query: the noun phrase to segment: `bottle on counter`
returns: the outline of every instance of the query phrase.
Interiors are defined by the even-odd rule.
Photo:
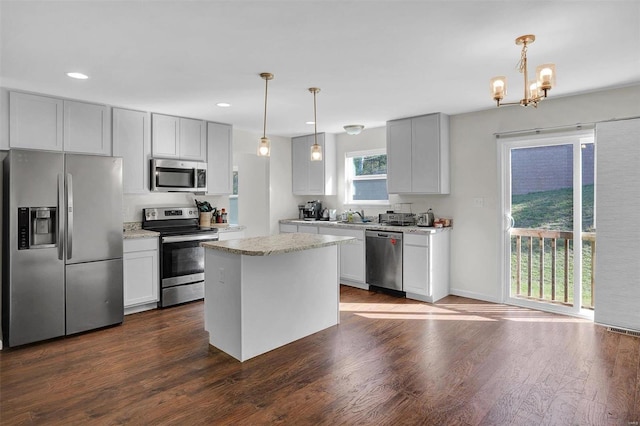
[[[227,223],[227,218],[228,216],[226,211],[225,208],[222,208],[221,211],[221,223]]]

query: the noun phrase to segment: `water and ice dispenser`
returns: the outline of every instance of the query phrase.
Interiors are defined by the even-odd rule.
[[[57,207],[18,207],[18,250],[41,248],[56,247],[57,239],[57,223]]]

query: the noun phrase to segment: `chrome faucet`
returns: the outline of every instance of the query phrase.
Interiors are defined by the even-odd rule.
[[[358,214],[360,216],[361,220],[361,221],[365,221],[364,212],[363,208],[361,211],[355,211],[354,213]]]

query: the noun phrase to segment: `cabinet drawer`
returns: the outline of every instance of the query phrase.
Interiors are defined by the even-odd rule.
[[[410,245],[428,247],[429,237],[428,235],[418,235],[405,233],[403,236],[404,240],[404,244],[408,244]]]
[[[343,229],[334,227],[324,227],[320,226],[319,228],[321,234],[327,235],[344,236],[357,238],[359,240],[364,240],[364,230]]]
[[[157,250],[158,246],[158,240],[155,236],[154,238],[146,238],[126,239],[124,240],[123,249],[125,253],[141,251],[150,250]]]
[[[297,232],[297,225],[293,224],[280,224],[280,233],[293,233]]]

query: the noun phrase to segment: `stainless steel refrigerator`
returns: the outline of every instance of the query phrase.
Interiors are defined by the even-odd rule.
[[[116,324],[123,322],[122,162],[122,158],[22,150],[11,150],[4,161],[2,322],[3,344],[11,347]]]

